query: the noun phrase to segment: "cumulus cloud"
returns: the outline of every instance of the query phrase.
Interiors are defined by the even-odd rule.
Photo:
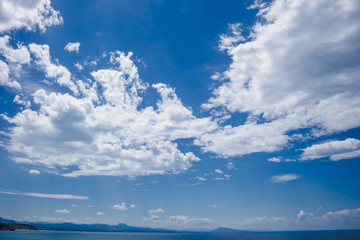
[[[2,54],[8,62],[13,63],[25,64],[29,64],[31,60],[29,51],[28,51],[27,47],[20,44],[18,44],[17,49],[15,49],[9,45],[9,43],[10,37],[6,35],[4,37],[0,37],[0,54]]]
[[[301,156],[300,160],[304,161],[307,160],[312,160],[326,157],[330,157],[330,160],[334,161],[338,161],[344,159],[348,159],[358,157],[360,157],[360,140],[352,138],[349,138],[342,141],[330,141],[318,144],[313,145],[304,149],[304,151]]]
[[[315,214],[311,213],[307,213],[303,210],[300,210],[300,211],[297,216],[298,219],[304,219],[308,217],[311,217]]]
[[[202,107],[206,109],[226,108],[230,112],[239,112],[249,115],[244,124],[237,126],[227,126],[213,133],[201,136],[197,143],[206,151],[211,151],[225,157],[241,155],[256,152],[272,152],[280,150],[293,139],[289,131],[301,129],[312,137],[346,130],[360,126],[358,119],[360,112],[360,97],[358,93],[360,89],[358,78],[360,71],[360,64],[359,60],[360,48],[359,40],[360,36],[360,3],[355,0],[322,0],[309,4],[307,0],[293,1],[274,0],[271,4],[256,4],[259,9],[259,20],[252,28],[248,37],[242,42],[233,45],[233,39],[239,36],[240,30],[236,30],[234,34],[228,36],[228,41],[223,41],[227,36],[221,35],[220,49],[226,50],[233,61],[227,71],[222,74],[228,79],[213,91],[213,96]]]
[[[295,180],[301,177],[301,175],[293,174],[285,174],[283,175],[276,175],[272,177],[271,178],[270,180],[275,183],[282,183]]]
[[[15,103],[22,105],[26,108],[29,108],[31,106],[31,102],[28,100],[21,99],[23,98],[18,95],[16,95],[13,101]]]
[[[121,204],[117,204],[112,207],[114,209],[124,211],[128,210],[128,208],[126,206],[126,202],[122,202]]]
[[[0,60],[0,85],[11,87],[15,88],[19,90],[21,89],[20,83],[16,81],[16,78],[19,78],[23,64],[29,64],[31,60],[29,51],[28,51],[27,47],[19,43],[17,44],[17,48],[13,48],[9,43],[10,37],[6,35],[0,38],[0,55],[2,55],[4,60]]]
[[[65,209],[58,209],[60,210],[55,210],[55,213],[65,214],[70,213],[69,210]]]
[[[68,51],[69,52],[73,52],[73,51],[78,53],[79,52],[80,44],[79,42],[73,43],[74,42],[69,42],[65,47],[64,49]]]
[[[67,194],[53,194],[35,193],[16,192],[12,192],[0,191],[0,194],[15,195],[24,196],[37,197],[41,198],[60,199],[67,199],[82,200],[86,200],[90,198],[86,196],[82,196]]]
[[[63,176],[76,177],[82,175],[110,175],[127,176],[174,173],[188,169],[192,162],[201,160],[191,152],[181,152],[174,141],[183,138],[194,138],[218,127],[210,118],[196,118],[190,108],[185,107],[177,96],[174,89],[164,84],[158,83],[151,86],[157,91],[160,97],[155,106],[138,107],[142,102],[142,93],[150,87],[140,79],[137,68],[131,59],[132,53],[127,54],[117,51],[110,54],[110,61],[114,67],[91,72],[92,79],[72,81],[70,73],[64,66],[52,63],[48,45],[30,44],[29,49],[35,57],[36,64],[45,72],[47,77],[55,78],[59,85],[68,87],[74,92],[75,96],[66,93],[48,92],[42,89],[37,90],[32,96],[35,108],[23,110],[11,118],[3,115],[6,120],[15,125],[9,134],[9,140],[6,147],[16,162],[40,165],[58,170]],[[74,170],[68,170],[67,166],[76,166]]]
[[[219,169],[215,169],[214,172],[219,174],[223,174],[223,171]]]
[[[71,74],[67,68],[61,65],[55,64],[52,61],[50,55],[50,50],[48,45],[40,45],[33,43],[29,45],[30,52],[32,53],[35,58],[35,62],[40,68],[42,70],[45,72],[46,77],[56,79],[57,83],[62,86],[65,86],[72,90],[76,96],[79,92],[77,87],[75,84],[71,79]]]
[[[1,60],[0,61],[0,85],[4,86],[11,87],[18,89],[20,89],[21,88],[19,83],[16,81],[8,77],[10,72],[9,68],[7,64]]]
[[[103,216],[104,214],[104,213],[100,211],[98,212],[97,213],[98,216]]]
[[[84,70],[83,69],[83,66],[79,63],[78,62],[73,65],[80,71]]]
[[[50,26],[62,24],[63,20],[59,12],[53,9],[50,0],[34,0],[30,1],[26,0],[0,0],[0,32],[7,32],[11,30],[23,28],[27,30],[34,30],[38,28],[43,32]]]

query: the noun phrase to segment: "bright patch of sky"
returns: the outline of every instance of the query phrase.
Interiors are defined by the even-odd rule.
[[[243,1],[68,1],[48,0],[18,1],[0,0],[0,151],[0,217],[16,220],[116,224],[121,221],[130,225],[182,229],[203,229],[225,226],[241,229],[274,230],[360,228],[359,162],[360,152],[360,60],[360,3],[355,0],[322,0],[311,2],[303,0]]]

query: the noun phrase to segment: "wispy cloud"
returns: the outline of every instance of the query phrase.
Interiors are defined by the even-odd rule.
[[[32,169],[30,170],[29,171],[30,174],[34,174],[37,175],[41,173],[39,172],[41,171]]]
[[[53,194],[35,193],[30,193],[18,192],[14,192],[0,191],[0,194],[15,195],[24,196],[37,197],[41,198],[60,199],[69,199],[82,200],[86,200],[90,198],[86,196],[73,195],[69,194]]]
[[[284,175],[276,175],[272,177],[271,176],[271,181],[275,183],[281,183],[295,180],[301,177],[301,175],[293,174],[286,174]]]
[[[236,169],[235,170],[237,169],[233,163],[232,162],[228,162],[227,165],[227,169],[230,170]]]
[[[280,163],[281,161],[281,157],[273,157],[268,159],[267,160],[267,161],[272,162]]]
[[[148,210],[149,214],[155,214],[164,213],[164,210],[160,208],[159,208],[155,210]]]

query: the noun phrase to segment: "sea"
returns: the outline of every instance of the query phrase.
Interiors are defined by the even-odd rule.
[[[278,232],[254,232],[229,234],[194,233],[125,233],[103,232],[88,232],[66,231],[0,231],[0,240],[360,240],[360,230],[346,230],[342,231],[312,231]]]

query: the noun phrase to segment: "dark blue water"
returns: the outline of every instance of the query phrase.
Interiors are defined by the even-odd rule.
[[[43,231],[21,232],[0,232],[0,239],[3,240],[360,240],[360,230],[356,231],[312,231],[290,232],[273,232],[265,233],[261,232],[232,234],[218,234],[198,233],[194,234],[186,233],[114,233],[90,232],[76,232],[54,231]]]

